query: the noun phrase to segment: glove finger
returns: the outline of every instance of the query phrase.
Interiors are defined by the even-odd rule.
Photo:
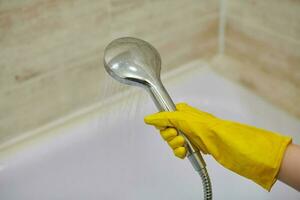
[[[146,124],[153,125],[157,127],[172,127],[174,126],[169,119],[172,118],[176,118],[176,112],[160,112],[158,113],[146,116],[144,119],[144,121]]]
[[[200,115],[205,115],[207,118],[207,116],[214,117],[212,114],[205,112],[190,106],[188,104],[184,103],[178,103],[176,106],[176,110],[181,111],[187,112],[196,113]]]
[[[165,129],[160,131],[160,133],[164,140],[169,141],[175,138],[178,134],[176,129],[174,128],[167,128]]]
[[[185,147],[179,147],[173,150],[173,151],[176,157],[178,157],[182,159],[184,159],[186,155],[187,151]]]
[[[176,104],[176,110],[180,111],[191,112],[196,113],[203,112],[199,110],[191,106],[190,106],[186,103],[180,103]]]
[[[188,109],[188,107],[189,107],[187,103],[180,103],[176,104],[176,110],[181,111],[186,111],[184,110]]]
[[[185,144],[185,139],[181,136],[177,136],[175,137],[167,143],[169,144],[169,145],[173,150],[179,147],[183,147]]]

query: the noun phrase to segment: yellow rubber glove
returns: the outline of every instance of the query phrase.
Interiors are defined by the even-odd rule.
[[[183,137],[178,135],[176,129],[181,130],[190,140],[193,144],[206,154],[211,154],[220,164],[242,176],[250,179],[269,191],[276,180],[284,154],[286,148],[291,141],[291,137],[284,136],[265,130],[242,124],[217,118],[208,113],[200,111],[185,104],[176,105],[177,111],[173,112],[162,112],[145,117],[145,123],[156,126],[161,131],[161,135],[169,144],[174,151],[175,155],[181,158],[185,157],[186,151],[184,144],[185,142]],[[175,127],[175,129],[169,127]]]

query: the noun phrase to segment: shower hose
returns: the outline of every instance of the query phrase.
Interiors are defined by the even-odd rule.
[[[212,200],[212,191],[210,179],[208,174],[206,168],[202,169],[202,170],[198,172],[202,180],[203,187],[204,199],[205,200]]]
[[[195,170],[196,171],[198,172],[200,176],[202,181],[203,189],[204,200],[212,200],[212,188],[210,179],[207,171],[205,162],[202,157],[199,151],[195,150],[191,144],[189,140],[185,140],[187,141],[187,145],[186,146],[188,151],[188,155],[187,156],[189,160],[193,166]],[[179,131],[179,134],[186,138],[183,134]]]

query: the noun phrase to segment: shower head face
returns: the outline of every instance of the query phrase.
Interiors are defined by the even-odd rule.
[[[160,56],[156,49],[151,45],[145,41],[136,38],[127,37],[123,38],[120,38],[113,41],[106,47],[104,54],[104,65],[107,72],[114,78],[120,82],[126,84],[130,85],[134,85],[148,88],[160,82],[161,60]]]

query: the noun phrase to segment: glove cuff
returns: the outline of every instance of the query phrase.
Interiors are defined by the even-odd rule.
[[[285,153],[286,150],[288,145],[292,142],[292,138],[287,136],[282,136],[282,141],[280,146],[278,149],[278,154],[277,152],[276,157],[274,160],[274,168],[273,166],[270,170],[266,169],[271,172],[269,174],[269,179],[264,180],[264,179],[258,181],[254,181],[256,182],[264,188],[269,191],[270,191],[272,187],[277,180],[277,178]]]

